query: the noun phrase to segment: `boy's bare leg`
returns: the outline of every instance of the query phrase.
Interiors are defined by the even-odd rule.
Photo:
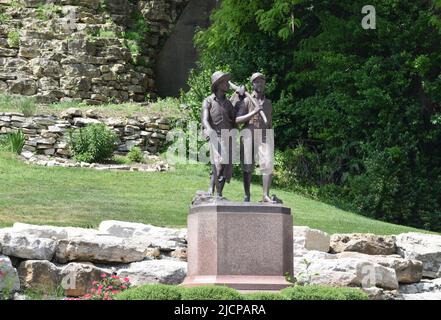
[[[269,175],[263,175],[263,202],[269,202],[273,203],[274,201],[270,198],[269,193],[271,185],[272,178],[272,174],[267,174]]]

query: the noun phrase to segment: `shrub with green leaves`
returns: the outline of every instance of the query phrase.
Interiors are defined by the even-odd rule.
[[[127,155],[127,156],[130,161],[140,163],[144,161],[144,157],[142,152],[140,148],[138,147],[133,147]]]
[[[19,32],[15,30],[8,32],[7,38],[7,42],[9,46],[13,48],[17,48],[19,46],[20,36]]]
[[[228,287],[222,286],[197,286],[199,287],[187,288],[181,288],[182,300],[242,300],[242,295],[238,291]]]
[[[5,13],[0,13],[0,23],[3,24],[9,23],[11,19],[11,16],[9,14]]]
[[[279,293],[274,292],[257,292],[255,293],[243,294],[243,298],[246,300],[287,300],[289,299],[285,296]]]
[[[109,129],[103,124],[93,124],[85,127],[69,131],[68,140],[70,149],[76,161],[92,163],[93,162],[99,163],[107,160],[112,157],[117,137],[115,133]]]
[[[39,5],[36,10],[36,15],[38,19],[44,21],[48,21],[52,16],[56,16],[58,17],[61,15],[62,11],[61,6],[53,4],[54,3],[47,3],[45,4]]]
[[[16,107],[16,109],[21,111],[25,117],[29,117],[34,115],[37,109],[37,107],[35,99],[30,97],[19,97],[14,100],[14,103]]]
[[[131,20],[131,24],[127,30],[122,34],[124,39],[124,45],[130,50],[132,58],[132,62],[137,65],[146,65],[145,59],[142,57],[143,49],[143,43],[147,35],[150,30],[150,28],[145,19],[143,15],[139,9],[135,9],[132,13]]]
[[[132,163],[132,161],[126,156],[119,155],[115,155],[112,157],[112,161],[117,164],[122,165],[128,165]]]
[[[273,101],[273,116],[277,148],[283,150],[295,148],[302,141],[304,148],[301,153],[291,155],[295,162],[291,169],[293,181],[288,187],[306,181],[323,190],[332,202],[339,205],[342,198],[356,211],[376,219],[437,231],[441,231],[441,124],[440,120],[441,90],[441,21],[439,0],[373,0],[370,4],[376,7],[376,29],[364,30],[360,23],[363,18],[360,9],[367,3],[363,0],[318,1],[302,0],[224,0],[212,15],[212,23],[209,28],[198,33],[195,39],[199,50],[202,70],[211,70],[218,64],[231,66],[234,81],[246,83],[253,72],[262,71],[267,77],[267,97]],[[196,110],[200,112],[201,97],[197,97]],[[316,165],[310,161],[309,155],[317,159]]]
[[[297,285],[295,286],[286,288],[281,291],[281,294],[288,298],[290,300],[367,300],[368,298],[367,294],[356,288],[339,288],[326,286],[316,285],[309,285],[303,286]]]
[[[130,289],[127,290],[115,296],[115,300],[181,300],[181,290],[178,286],[174,286],[159,284],[153,284],[151,285],[146,285]]]
[[[21,130],[20,130],[16,132],[12,132],[2,136],[0,136],[0,150],[5,151],[12,152],[17,154],[21,154],[23,147],[25,143],[25,136]]]

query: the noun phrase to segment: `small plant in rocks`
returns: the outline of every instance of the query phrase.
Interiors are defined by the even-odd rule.
[[[67,298],[64,300],[113,300],[114,296],[130,288],[131,286],[129,278],[121,278],[114,274],[111,275],[104,273],[101,276],[101,281],[92,281],[92,287],[87,294],[79,298]]]

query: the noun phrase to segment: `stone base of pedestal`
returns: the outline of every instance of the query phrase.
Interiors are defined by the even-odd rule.
[[[280,290],[292,285],[292,283],[286,281],[285,277],[277,276],[250,276],[243,275],[241,276],[233,275],[225,276],[219,275],[217,276],[188,276],[182,284],[182,286],[189,287],[211,285],[227,286],[236,290],[253,291],[275,291]]]
[[[239,290],[260,290],[267,291],[280,290],[291,285],[285,277],[293,274],[293,242],[292,227],[293,223],[290,209],[278,204],[259,204],[219,201],[213,203],[201,204],[191,207],[188,219],[188,271],[187,276],[182,285],[188,287],[204,285],[224,285]]]

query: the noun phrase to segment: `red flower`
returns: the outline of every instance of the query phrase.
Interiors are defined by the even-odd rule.
[[[112,294],[117,294],[120,292],[118,290],[114,290],[113,289]]]
[[[123,282],[129,282],[129,278],[127,277],[126,276],[123,280],[125,281]]]
[[[127,286],[122,285],[121,288],[122,289],[127,289]]]
[[[111,279],[119,279],[119,276],[115,275],[110,276],[113,278]]]
[[[106,278],[107,276],[108,275],[104,273],[102,274],[101,275],[102,278]]]

